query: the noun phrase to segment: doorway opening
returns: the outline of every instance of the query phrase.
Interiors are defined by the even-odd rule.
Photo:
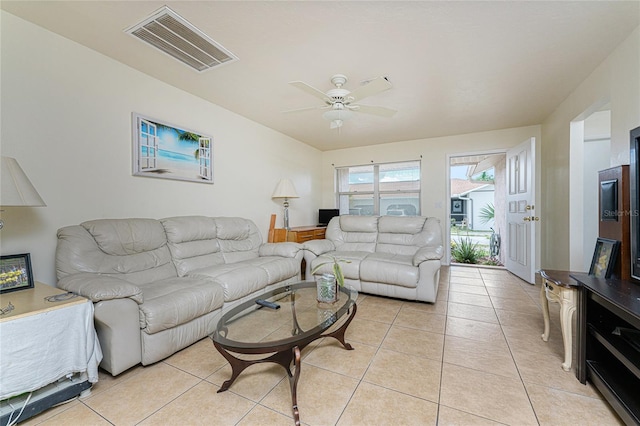
[[[590,108],[570,123],[570,196],[570,230],[570,250],[569,268],[573,271],[588,271],[589,269],[598,233],[598,196],[598,171],[610,168],[611,160],[611,115],[609,102],[601,101]]]
[[[468,264],[492,266],[504,266],[504,260],[506,156],[505,152],[450,157],[449,164],[450,169],[449,218],[450,225],[447,232],[450,243],[450,258],[452,264]]]

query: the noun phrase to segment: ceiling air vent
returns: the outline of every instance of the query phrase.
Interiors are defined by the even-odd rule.
[[[134,36],[200,72],[213,68],[220,65],[238,60],[238,58],[169,8],[165,6],[138,24],[126,29],[125,32]]]

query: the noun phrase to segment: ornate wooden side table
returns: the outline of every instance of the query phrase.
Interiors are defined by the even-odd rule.
[[[572,363],[572,319],[577,306],[578,290],[579,283],[569,276],[574,272],[551,270],[540,270],[539,272],[542,278],[542,283],[540,296],[544,320],[544,331],[541,338],[546,342],[549,336],[549,301],[560,304],[560,321],[564,350],[564,361],[562,365],[563,370],[570,371]]]

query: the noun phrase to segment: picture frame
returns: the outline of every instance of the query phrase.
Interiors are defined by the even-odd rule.
[[[5,255],[0,256],[0,294],[32,288],[34,288],[34,282],[32,272],[31,262],[29,253],[23,253],[25,254]]]
[[[213,184],[213,138],[200,132],[191,130],[171,124],[136,113],[132,113],[133,167],[133,176],[140,176]]]
[[[612,270],[616,261],[620,242],[615,240],[602,238],[597,238],[597,240],[590,268],[589,270],[589,274],[598,278],[610,278]]]

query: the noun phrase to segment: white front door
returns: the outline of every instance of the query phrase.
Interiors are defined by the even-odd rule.
[[[507,151],[507,187],[506,202],[507,210],[506,215],[507,229],[505,265],[508,270],[526,281],[533,284],[535,280],[536,245],[535,236],[535,228],[539,219],[536,214],[535,197],[535,138],[531,138]]]

